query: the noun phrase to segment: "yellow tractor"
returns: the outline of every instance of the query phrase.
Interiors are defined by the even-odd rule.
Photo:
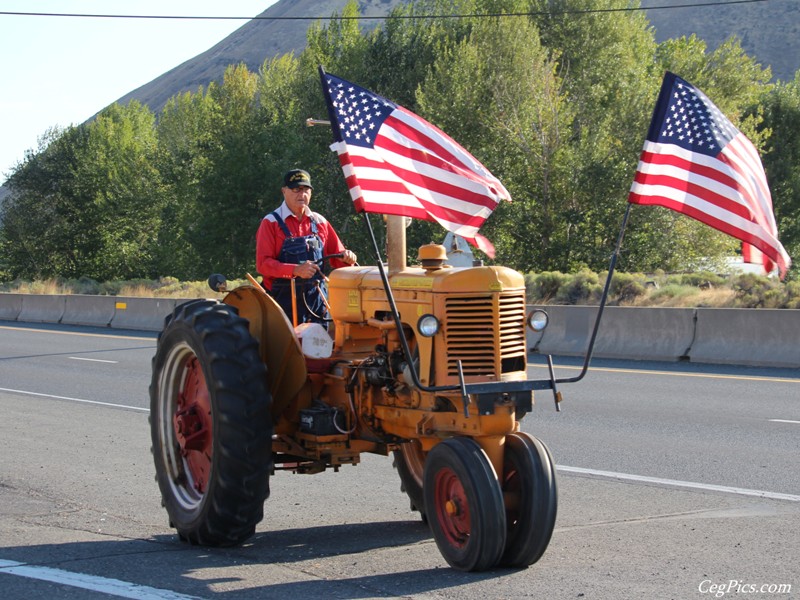
[[[520,420],[532,407],[534,389],[551,389],[560,401],[550,361],[550,379],[527,380],[526,326],[541,329],[546,325],[546,313],[527,314],[523,275],[501,266],[449,267],[443,245],[432,244],[419,248],[419,266],[407,267],[403,218],[388,217],[388,263],[335,269],[329,276],[330,333],[294,325],[256,280],[227,292],[223,300],[194,300],[181,305],[167,318],[157,344],[150,390],[152,439],[157,479],[170,522],[183,540],[210,547],[241,544],[254,533],[269,492],[269,478],[279,470],[308,475],[359,463],[362,452],[393,456],[402,488],[428,525],[443,556],[453,568],[466,571],[504,567],[523,568],[537,561],[548,546],[557,516],[556,470],[550,452],[542,442],[520,429]],[[210,282],[216,290],[225,286],[219,278]]]

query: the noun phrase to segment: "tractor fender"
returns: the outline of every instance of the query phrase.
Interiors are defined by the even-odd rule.
[[[248,320],[250,333],[259,343],[261,360],[267,365],[269,388],[273,399],[272,408],[272,416],[275,423],[303,387],[307,379],[307,368],[300,344],[292,326],[281,307],[260,287],[246,284],[233,290],[226,295],[222,302],[238,309],[239,315]]]

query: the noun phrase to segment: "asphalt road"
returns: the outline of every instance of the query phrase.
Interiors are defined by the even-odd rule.
[[[0,589],[5,598],[388,598],[607,598],[800,598],[800,371],[596,360],[583,382],[563,386],[562,412],[556,413],[548,393],[537,394],[537,405],[521,425],[548,444],[559,467],[559,515],[551,545],[541,560],[526,570],[465,574],[448,569],[427,529],[410,510],[388,458],[365,456],[361,465],[313,476],[275,475],[258,534],[243,547],[209,550],[180,543],[168,526],[154,479],[147,418],[147,393],[155,336],[148,333],[0,323]],[[566,378],[578,372],[575,360],[556,358],[558,375]],[[547,370],[533,357],[530,374],[542,378]]]

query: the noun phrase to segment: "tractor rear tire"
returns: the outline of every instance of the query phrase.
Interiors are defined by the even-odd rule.
[[[503,497],[494,468],[485,453],[475,440],[465,437],[448,438],[435,446],[429,453],[425,462],[423,487],[426,510],[433,536],[441,553],[450,566],[461,571],[482,571],[494,567],[500,559],[505,546],[506,536],[505,511]]]
[[[156,477],[170,522],[181,538],[193,544],[209,546],[234,546],[254,535],[256,525],[263,517],[263,504],[269,494],[269,476],[272,466],[272,425],[270,416],[271,398],[267,385],[267,371],[259,356],[258,342],[250,335],[247,321],[239,316],[235,308],[213,300],[196,300],[179,305],[165,321],[152,364],[150,421]]]
[[[543,442],[524,432],[506,435],[503,476],[501,482],[504,495],[510,501],[506,510],[507,534],[506,546],[499,565],[514,568],[524,568],[539,560],[549,544],[556,521],[557,507],[557,495],[556,472],[552,456]]]
[[[423,484],[424,466],[426,454],[422,449],[419,440],[413,440],[401,445],[399,450],[393,451],[394,464],[401,481],[401,491],[406,493],[409,497],[411,510],[419,512],[424,523],[428,522],[424,503]]]

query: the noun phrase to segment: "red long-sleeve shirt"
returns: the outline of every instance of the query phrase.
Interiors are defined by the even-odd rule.
[[[295,264],[283,263],[278,260],[283,243],[286,237],[271,212],[263,218],[256,235],[256,265],[258,272],[262,275],[264,288],[271,289],[273,280],[277,278],[291,278]],[[345,248],[332,226],[323,216],[306,208],[301,222],[296,218],[284,202],[276,211],[284,222],[292,237],[298,237],[312,235],[309,213],[313,215],[317,222],[317,233],[323,244],[323,255],[337,254],[343,252]],[[342,261],[334,258],[330,260],[331,266],[337,268],[349,266]]]

